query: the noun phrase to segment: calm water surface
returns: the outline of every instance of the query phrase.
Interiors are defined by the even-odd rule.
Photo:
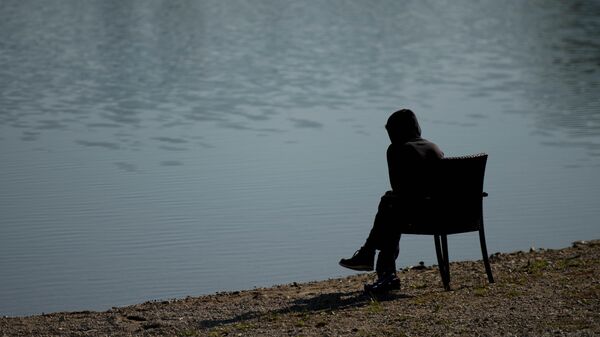
[[[389,188],[385,156],[388,141],[383,127],[389,113],[400,107],[411,107],[420,117],[425,137],[437,142],[448,155],[489,152],[486,189],[491,195],[485,202],[488,245],[491,252],[543,247],[560,248],[575,240],[600,238],[600,3],[596,1],[325,1],[70,1],[52,2],[0,0],[0,315],[22,315],[63,310],[102,309],[144,301],[348,275],[336,262],[359,247],[370,227],[380,195]],[[435,261],[431,237],[403,237],[399,266]],[[476,235],[466,234],[450,238],[451,259],[480,259]]]

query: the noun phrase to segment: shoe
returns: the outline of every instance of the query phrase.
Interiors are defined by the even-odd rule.
[[[396,274],[397,273],[392,273],[379,277],[374,283],[370,284],[364,284],[364,291],[368,293],[381,294],[387,293],[392,290],[400,290],[400,281]]]
[[[360,271],[372,271],[374,267],[375,250],[368,250],[362,247],[356,251],[352,257],[348,259],[342,259],[338,262],[341,266],[349,269]]]

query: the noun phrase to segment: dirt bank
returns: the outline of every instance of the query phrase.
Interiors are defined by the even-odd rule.
[[[0,318],[0,336],[600,336],[600,240],[574,243],[572,247],[559,250],[541,250],[492,255],[492,267],[497,283],[487,284],[482,261],[468,261],[451,263],[452,291],[443,291],[439,274],[436,268],[402,270],[399,274],[403,289],[378,300],[373,300],[361,292],[363,283],[372,280],[373,274],[364,274],[338,279],[233,292],[169,301],[151,302],[99,312],[56,313],[30,317]]]

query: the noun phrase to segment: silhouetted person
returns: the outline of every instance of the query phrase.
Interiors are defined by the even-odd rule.
[[[400,238],[399,227],[404,223],[409,223],[414,216],[419,216],[420,205],[427,195],[432,183],[432,179],[430,173],[433,162],[443,157],[443,153],[437,145],[421,137],[421,130],[415,115],[411,110],[403,109],[393,113],[387,121],[386,128],[392,144],[387,148],[387,159],[390,181],[392,190],[385,193],[380,202],[373,226],[365,243],[350,259],[340,259],[339,265],[355,270],[368,271],[373,270],[376,250],[379,250],[376,266],[378,278],[376,282],[370,285],[365,285],[365,290],[381,292],[400,288],[400,282],[396,274],[396,268],[395,261],[399,253],[399,242]]]

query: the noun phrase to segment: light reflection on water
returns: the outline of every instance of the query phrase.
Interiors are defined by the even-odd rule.
[[[353,252],[362,242],[370,226],[380,194],[388,188],[384,155],[387,141],[383,128],[388,113],[402,106],[414,108],[423,123],[424,136],[440,144],[448,156],[484,151],[490,154],[486,182],[490,197],[486,202],[488,244],[492,251],[507,251],[535,246],[562,247],[574,240],[598,238],[600,142],[599,96],[600,6],[592,2],[408,2],[381,1],[373,4],[241,0],[233,2],[103,1],[42,4],[24,1],[3,1],[0,5],[0,266],[0,314],[17,315],[61,310],[100,309],[142,301],[345,275],[336,260]],[[399,266],[434,260],[430,238],[408,237],[403,240]],[[452,259],[479,258],[475,236],[465,235],[450,239]]]

